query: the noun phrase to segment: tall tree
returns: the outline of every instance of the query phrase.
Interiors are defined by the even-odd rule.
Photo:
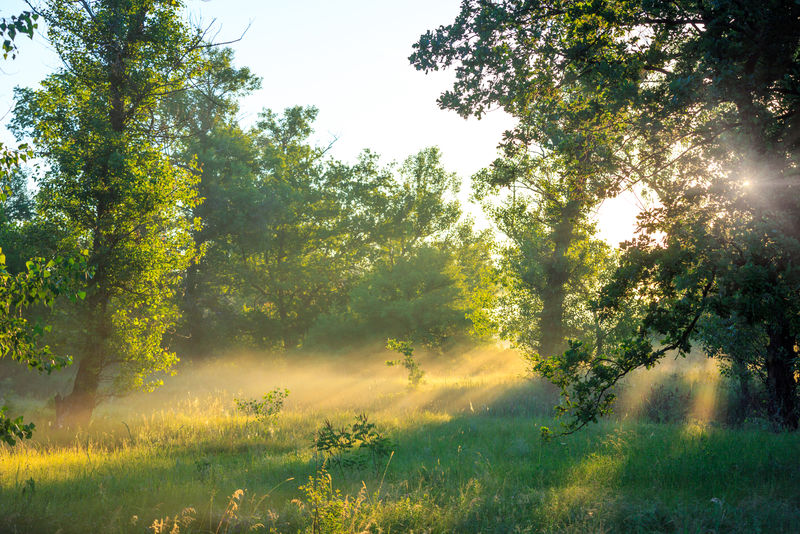
[[[469,317],[479,313],[493,279],[491,271],[491,237],[489,233],[475,234],[469,221],[459,224],[461,209],[454,196],[458,189],[458,178],[443,167],[439,150],[433,147],[422,150],[406,159],[400,166],[381,169],[369,155],[365,155],[355,185],[363,187],[349,192],[350,228],[369,228],[363,238],[365,243],[363,272],[341,304],[321,316],[309,334],[309,342],[338,347],[377,341],[383,344],[388,337],[413,339],[431,346],[440,346],[445,342],[465,335],[473,324]]]
[[[193,82],[189,89],[173,94],[164,103],[164,114],[171,119],[170,129],[176,134],[178,150],[176,156],[199,178],[198,193],[202,200],[186,214],[192,220],[200,220],[191,230],[197,247],[203,251],[199,259],[188,267],[181,306],[182,320],[175,337],[180,353],[192,355],[207,353],[229,343],[235,334],[236,318],[240,312],[230,300],[230,286],[236,284],[238,254],[232,250],[232,243],[249,230],[255,206],[254,189],[258,169],[255,135],[242,129],[239,124],[239,99],[260,87],[261,80],[246,67],[238,68],[234,65],[233,51],[228,48],[209,48],[204,51],[206,68]]]
[[[785,0],[756,3],[643,1],[603,2],[465,0],[454,24],[422,36],[414,59],[422,69],[458,63],[456,89],[443,97],[443,103],[470,110],[494,102],[535,110],[534,131],[546,133],[548,110],[561,111],[553,102],[567,104],[568,116],[604,135],[593,156],[606,172],[643,178],[657,193],[662,206],[642,217],[643,235],[629,246],[613,283],[607,289],[599,310],[610,319],[627,298],[643,302],[637,334],[598,355],[577,345],[546,364],[546,372],[564,388],[564,408],[576,415],[572,428],[581,426],[611,408],[614,384],[635,368],[651,366],[672,349],[685,353],[705,314],[763,330],[765,379],[770,398],[768,413],[777,426],[794,430],[798,425],[796,373],[800,284],[798,237],[800,198],[797,193],[798,114],[800,22],[798,4]]]
[[[64,247],[77,244],[87,249],[94,276],[87,284],[82,347],[73,388],[58,409],[75,422],[86,423],[110,380],[117,389],[153,387],[158,381],[156,374],[169,370],[177,358],[162,345],[162,335],[176,323],[177,311],[173,300],[185,270],[195,253],[185,212],[197,202],[192,172],[175,166],[169,156],[171,138],[160,119],[159,104],[167,96],[184,88],[201,66],[198,56],[203,33],[191,30],[181,21],[181,2],[169,1],[131,0],[99,0],[76,3],[48,2],[37,11],[47,25],[47,34],[64,66],[41,82],[41,90],[19,89],[13,124],[19,134],[30,135],[49,168],[38,180],[38,202],[42,215],[67,231],[70,237]]]
[[[46,262],[43,258],[23,259],[27,250],[21,251],[19,225],[31,217],[32,204],[18,166],[27,159],[29,152],[23,144],[16,150],[7,149],[0,143],[0,241],[5,245],[16,246],[14,266],[9,271],[5,252],[0,248],[0,359],[7,357],[38,371],[49,373],[72,363],[71,357],[54,355],[48,346],[41,343],[40,335],[48,328],[31,322],[28,312],[33,307],[51,307],[58,295],[66,292],[73,300],[85,297],[84,293],[75,291],[74,282],[81,275],[87,274],[81,257],[66,259],[59,257]],[[15,38],[21,33],[32,37],[38,15],[26,11],[10,19],[0,18],[0,36],[4,39],[2,47],[4,59],[10,54],[15,59],[17,52]],[[31,423],[24,423],[21,415],[13,419],[6,415],[7,407],[0,408],[0,441],[13,446],[18,439],[30,438],[35,425]]]
[[[311,144],[312,125],[317,113],[316,108],[292,107],[279,116],[268,109],[263,112],[254,132],[256,173],[248,193],[250,197],[242,212],[245,223],[232,239],[232,251],[240,260],[237,281],[232,281],[241,299],[241,309],[248,323],[244,331],[254,343],[290,348],[296,347],[313,320],[330,306],[349,277],[356,259],[349,244],[349,235],[336,181],[342,178],[335,167],[329,167],[324,160],[327,149]]]
[[[500,298],[497,317],[501,333],[519,346],[535,367],[540,360],[564,352],[568,338],[579,338],[596,346],[604,336],[589,306],[610,260],[609,250],[593,236],[595,228],[591,220],[598,205],[606,197],[618,193],[626,182],[613,163],[626,159],[630,148],[613,146],[620,135],[619,124],[625,120],[625,110],[615,102],[613,95],[590,101],[591,81],[562,76],[546,50],[538,47],[523,23],[515,24],[512,13],[518,8],[511,3],[498,5],[488,2],[465,2],[455,24],[423,35],[410,59],[417,68],[428,71],[457,63],[455,86],[440,97],[439,104],[464,116],[473,114],[479,117],[489,108],[498,105],[517,119],[517,126],[506,132],[500,145],[502,155],[489,168],[475,175],[476,194],[511,244],[504,248],[504,290]],[[511,53],[520,55],[529,52],[525,65],[509,60]],[[600,117],[592,112],[600,105],[606,112]],[[561,27],[548,30],[559,34]],[[512,41],[519,50],[509,46]]]
[[[501,333],[517,344],[534,363],[540,358],[562,353],[567,347],[567,338],[597,342],[596,322],[591,317],[590,303],[610,266],[612,257],[607,245],[593,236],[595,230],[590,211],[600,200],[587,187],[587,179],[557,174],[561,169],[544,169],[542,163],[524,155],[516,158],[498,159],[492,167],[475,175],[476,197],[483,200],[485,210],[508,239],[508,244],[502,251],[505,290],[499,300],[498,318]],[[502,188],[508,190],[503,200],[496,200]]]

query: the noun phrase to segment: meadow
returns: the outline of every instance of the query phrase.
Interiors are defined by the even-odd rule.
[[[39,426],[33,440],[0,449],[0,532],[72,533],[407,532],[795,532],[800,521],[800,435],[765,431],[756,420],[732,429],[717,422],[723,390],[716,371],[706,360],[671,363],[633,378],[623,390],[617,416],[572,435],[542,441],[539,427],[555,425],[551,415],[556,393],[544,383],[526,377],[521,359],[511,351],[476,349],[458,358],[424,356],[425,383],[409,390],[402,369],[385,367],[385,353],[336,358],[243,356],[185,366],[157,392],[107,401],[98,411],[91,427],[77,434],[47,426],[52,410],[40,401],[16,399]],[[361,412],[389,442],[389,455],[344,453],[338,463],[314,448],[315,433],[329,420],[332,428],[348,427]],[[279,415],[261,421],[237,409],[235,399],[256,398],[278,386],[291,390]],[[653,400],[668,390],[667,403]],[[670,389],[678,376],[684,389]]]

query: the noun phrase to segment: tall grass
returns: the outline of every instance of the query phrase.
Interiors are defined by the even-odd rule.
[[[721,427],[698,419],[665,424],[646,423],[633,416],[596,425],[574,436],[542,442],[538,427],[552,424],[549,416],[553,390],[510,373],[487,380],[478,375],[446,378],[432,374],[427,384],[412,392],[403,387],[403,373],[387,374],[386,382],[340,378],[341,397],[317,402],[285,373],[264,381],[262,392],[271,389],[281,377],[292,391],[283,414],[264,425],[235,411],[234,397],[242,395],[216,374],[228,389],[213,390],[211,379],[203,392],[186,393],[184,384],[170,386],[157,396],[108,405],[88,430],[77,434],[46,427],[45,418],[34,440],[0,451],[0,532],[212,532],[480,532],[795,532],[800,520],[800,436]],[[385,466],[357,468],[326,466],[312,448],[312,435],[326,417],[342,426],[362,410],[392,441],[393,457]],[[155,398],[164,400],[161,407],[149,406]]]

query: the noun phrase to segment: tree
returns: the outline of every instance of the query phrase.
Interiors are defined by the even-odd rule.
[[[798,426],[797,388],[798,292],[798,204],[796,168],[798,141],[798,44],[800,40],[799,6],[786,0],[761,3],[614,2],[514,1],[500,3],[466,0],[454,24],[422,36],[413,59],[421,69],[458,64],[456,88],[442,97],[442,103],[463,111],[480,110],[494,102],[515,110],[527,110],[534,137],[548,137],[547,116],[560,120],[560,112],[602,136],[592,155],[602,172],[644,180],[656,193],[662,206],[642,216],[642,235],[628,246],[612,283],[606,288],[599,309],[605,320],[613,320],[625,302],[640,301],[637,333],[598,354],[577,345],[545,364],[545,372],[563,387],[565,408],[575,415],[571,429],[580,427],[611,408],[614,384],[635,368],[652,366],[669,351],[687,352],[706,314],[764,331],[763,359],[771,419],[781,428],[794,429]]]
[[[439,347],[446,341],[467,330],[469,310],[465,293],[458,280],[458,269],[448,252],[429,246],[423,246],[406,256],[399,258],[391,265],[385,260],[377,261],[349,293],[346,307],[322,316],[309,335],[314,344],[337,348],[372,342],[385,342],[386,338],[395,337],[417,341],[433,347]]]
[[[455,88],[444,93],[439,100],[441,107],[455,110],[463,116],[480,116],[490,107],[499,105],[518,120],[517,126],[506,133],[500,145],[502,156],[475,177],[476,196],[483,200],[490,215],[513,243],[505,249],[506,290],[502,298],[501,329],[533,360],[562,353],[570,336],[598,337],[597,321],[576,321],[572,314],[586,315],[603,266],[609,259],[600,242],[593,238],[592,214],[602,200],[619,192],[627,182],[615,164],[630,157],[630,147],[614,147],[626,118],[625,109],[615,102],[615,95],[591,96],[592,82],[573,73],[563,74],[551,59],[553,49],[536,42],[536,34],[514,16],[529,8],[512,2],[502,4],[464,1],[461,13],[453,25],[423,35],[410,59],[417,68],[428,71],[457,64]],[[546,30],[556,36],[567,31],[562,23]],[[491,199],[505,193],[508,200],[497,204]],[[604,109],[601,115],[593,112],[598,108]]]
[[[180,353],[195,355],[213,351],[223,343],[227,345],[236,334],[237,319],[242,311],[231,300],[231,289],[241,271],[238,265],[238,254],[232,246],[248,229],[254,215],[254,188],[257,172],[257,152],[253,133],[246,132],[238,125],[239,99],[260,87],[260,80],[245,67],[239,69],[233,65],[233,50],[226,48],[209,48],[204,51],[206,68],[187,90],[172,94],[163,104],[163,114],[171,120],[170,130],[176,136],[180,161],[198,177],[198,194],[203,201],[186,213],[190,221],[200,220],[192,228],[193,241],[203,254],[189,266],[185,278],[181,307],[182,321],[174,339]]]
[[[49,346],[41,344],[40,335],[49,328],[32,322],[25,312],[34,306],[51,307],[58,296],[65,293],[74,300],[85,298],[85,293],[74,291],[74,281],[82,275],[88,275],[82,255],[67,259],[60,257],[47,261],[38,257],[26,261],[9,272],[5,255],[0,248],[0,359],[7,357],[37,371],[49,373],[72,363],[70,356],[57,356],[52,353]],[[31,205],[19,167],[20,163],[26,161],[29,155],[26,145],[22,145],[16,150],[9,150],[0,144],[0,233],[4,244],[18,241],[17,223],[31,216]],[[32,38],[38,16],[27,11],[10,19],[0,19],[0,37],[4,37],[3,52],[5,60],[10,53],[13,60],[16,56],[17,48],[14,39],[20,32]],[[35,427],[34,423],[24,423],[21,416],[13,419],[6,415],[7,407],[3,406],[0,410],[0,441],[13,446],[17,439],[29,439]],[[21,263],[22,251],[17,251],[17,263]]]
[[[399,168],[396,177],[382,184],[381,193],[372,200],[369,208],[376,220],[373,240],[377,247],[378,256],[392,266],[396,261],[408,257],[417,248],[424,244],[442,240],[455,226],[461,215],[461,209],[457,201],[450,196],[458,192],[459,180],[455,174],[447,172],[441,162],[441,153],[437,147],[429,147],[407,158]]]
[[[390,337],[415,340],[437,348],[449,340],[464,336],[475,323],[493,288],[491,253],[492,238],[489,232],[474,234],[470,220],[459,224],[461,211],[457,201],[450,196],[457,192],[458,178],[444,169],[438,148],[427,148],[406,159],[393,175],[393,166],[382,171],[367,159],[355,184],[371,186],[349,194],[351,228],[367,228],[364,272],[349,291],[344,302],[321,316],[309,333],[309,343],[331,347],[339,347],[368,342],[383,342]]]
[[[349,283],[358,266],[358,239],[348,228],[342,193],[349,175],[345,167],[323,161],[327,149],[309,143],[313,122],[317,114],[316,108],[287,108],[281,116],[265,109],[252,135],[255,152],[255,171],[238,208],[241,225],[231,235],[229,253],[238,262],[230,271],[228,285],[232,289],[242,321],[239,330],[251,343],[288,349],[296,347],[315,318],[331,306]]]
[[[586,192],[585,181],[547,173],[525,156],[517,160],[499,159],[494,165],[475,176],[476,196],[483,199],[485,210],[510,242],[502,250],[503,291],[498,300],[499,306],[497,316],[501,334],[514,342],[534,364],[540,358],[562,353],[566,348],[566,339],[581,339],[585,342],[599,343],[601,335],[590,304],[612,264],[612,257],[608,245],[593,237],[595,228],[590,218],[592,209],[599,200]],[[511,189],[511,195],[498,202],[493,200],[503,188]]]
[[[47,160],[50,168],[39,178],[38,206],[43,216],[70,235],[61,246],[69,249],[76,244],[88,250],[88,262],[95,276],[87,283],[79,364],[73,387],[59,408],[74,422],[86,423],[101,396],[109,392],[102,385],[111,380],[116,391],[132,388],[148,389],[158,383],[156,373],[168,371],[177,359],[162,343],[163,334],[174,325],[178,314],[173,298],[195,253],[185,212],[197,202],[192,172],[176,166],[169,156],[170,136],[160,119],[159,104],[167,96],[181,90],[203,65],[198,58],[203,32],[190,31],[181,20],[180,2],[102,0],[80,3],[49,2],[36,11],[48,25],[48,37],[65,65],[45,79],[40,90],[19,90],[13,125],[18,133],[31,135],[39,155]]]

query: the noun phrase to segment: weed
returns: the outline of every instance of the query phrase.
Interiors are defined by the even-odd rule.
[[[22,494],[27,495],[29,499],[32,498],[34,493],[36,493],[36,482],[32,477],[25,481],[25,483],[22,487]]]
[[[239,518],[237,513],[240,507],[241,501],[245,492],[241,489],[237,489],[231,496],[227,506],[219,522],[215,531],[215,534],[219,534],[223,526],[225,526],[223,533],[227,534],[227,533],[232,522]]]
[[[305,531],[314,534],[335,534],[366,531],[368,527],[368,513],[366,484],[362,482],[362,486],[357,496],[353,498],[347,494],[343,496],[341,491],[333,488],[332,477],[322,465],[313,476],[309,476],[308,483],[299,487],[305,496],[307,504],[301,503],[307,511],[310,521],[309,528]]]
[[[173,517],[168,516],[164,518],[155,519],[149,527],[153,534],[180,534],[181,528],[186,529],[190,527],[196,520],[196,510],[190,506],[182,510],[180,514]],[[130,524],[135,525],[138,521],[138,516],[133,516]]]

